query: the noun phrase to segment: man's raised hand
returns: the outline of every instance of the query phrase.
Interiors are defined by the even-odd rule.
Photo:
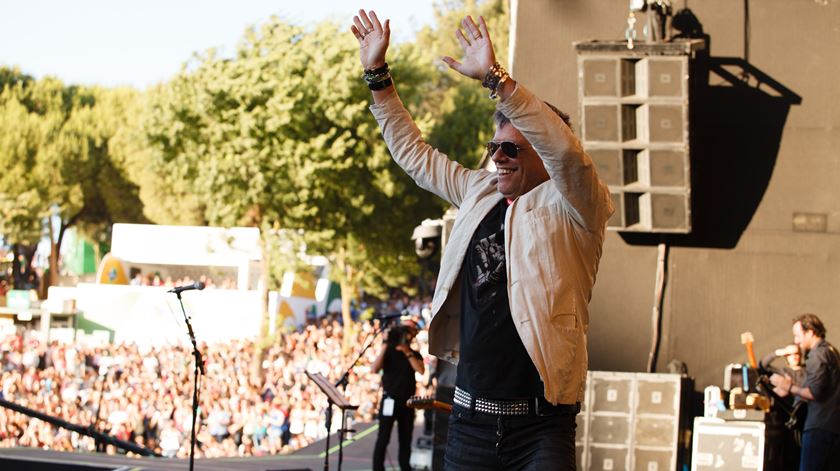
[[[360,48],[360,59],[363,67],[367,70],[379,68],[385,64],[385,57],[389,44],[390,34],[389,19],[385,20],[384,26],[381,24],[374,11],[371,10],[368,15],[364,10],[359,10],[359,14],[354,17],[353,24],[350,29],[359,42]]]
[[[483,17],[479,17],[479,26],[474,22],[470,15],[461,20],[461,25],[456,31],[455,35],[464,52],[462,63],[449,56],[443,57],[443,61],[451,68],[468,77],[482,81],[490,69],[496,62],[493,46]]]

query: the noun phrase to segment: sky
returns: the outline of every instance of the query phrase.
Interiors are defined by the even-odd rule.
[[[354,14],[362,7],[375,10],[380,19],[390,18],[393,42],[410,39],[418,29],[433,21],[433,0],[396,1],[392,0],[366,0],[359,2],[344,0],[235,0],[27,0],[23,1],[1,0],[0,5],[0,66],[18,66],[23,73],[39,78],[48,75],[57,76],[68,84],[100,85],[109,86],[129,85],[141,89],[172,77],[194,53],[216,48],[224,55],[232,53],[247,27],[263,23],[273,14],[295,24],[305,25],[328,19],[334,19],[347,26],[347,35]]]

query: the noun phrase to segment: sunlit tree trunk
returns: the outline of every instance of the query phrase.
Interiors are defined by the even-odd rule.
[[[265,358],[265,353],[270,343],[269,328],[270,321],[269,314],[269,280],[270,258],[271,255],[267,241],[266,230],[260,227],[260,246],[261,250],[260,271],[258,287],[261,304],[260,326],[258,337],[255,342],[255,348],[253,361],[251,367],[251,373],[253,378],[257,378],[261,383],[265,375],[262,365]],[[256,219],[261,219],[259,213]]]
[[[351,303],[354,299],[358,300],[358,284],[362,276],[362,272],[354,268],[350,262],[346,248],[341,248],[336,258],[336,266],[339,276],[339,283],[341,291],[341,299],[343,330],[343,342],[342,349],[345,354],[350,351],[355,343],[355,334],[356,330],[351,312]]]

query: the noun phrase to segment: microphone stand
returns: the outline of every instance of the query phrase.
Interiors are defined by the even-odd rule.
[[[353,362],[344,373],[340,379],[335,384],[336,388],[340,387],[346,392],[349,374],[361,359],[374,342],[379,334],[383,332],[388,323],[385,321],[375,333],[373,337],[363,349]],[[346,414],[342,410],[342,424],[339,430],[339,446],[338,469],[340,471],[343,459],[343,444],[345,432],[352,431],[346,429]],[[329,436],[332,414],[332,403],[330,402],[327,409],[327,443],[329,443]],[[328,469],[328,463],[325,468]]]
[[[191,442],[189,464],[189,470],[193,471],[194,467],[194,451],[196,440],[196,422],[198,406],[198,383],[200,375],[205,375],[202,356],[197,346],[193,330],[183,304],[180,291],[174,291],[177,297],[183,314],[188,331],[189,337],[193,347],[193,354],[195,359],[194,376],[194,384],[192,402],[192,417]]]
[[[103,373],[103,367],[99,366],[97,381],[96,379],[94,385],[98,382],[102,383],[99,388],[99,394],[97,407],[95,416],[93,418],[93,422],[91,426],[93,430],[97,429],[100,417],[101,406],[104,393],[105,382],[107,375]],[[96,452],[105,452],[105,444],[99,439],[95,437],[95,446]],[[106,374],[108,370],[104,370]]]

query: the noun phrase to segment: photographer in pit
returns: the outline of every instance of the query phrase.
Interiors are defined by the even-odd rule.
[[[411,348],[411,343],[418,331],[417,324],[410,320],[405,320],[393,326],[386,332],[386,339],[380,353],[372,365],[372,371],[382,371],[382,382],[383,392],[379,414],[379,429],[373,455],[373,471],[384,470],[385,455],[395,420],[398,424],[399,464],[401,471],[410,471],[411,444],[414,424],[414,410],[406,406],[406,401],[415,393],[416,387],[415,372],[423,374],[425,370],[421,354]]]

